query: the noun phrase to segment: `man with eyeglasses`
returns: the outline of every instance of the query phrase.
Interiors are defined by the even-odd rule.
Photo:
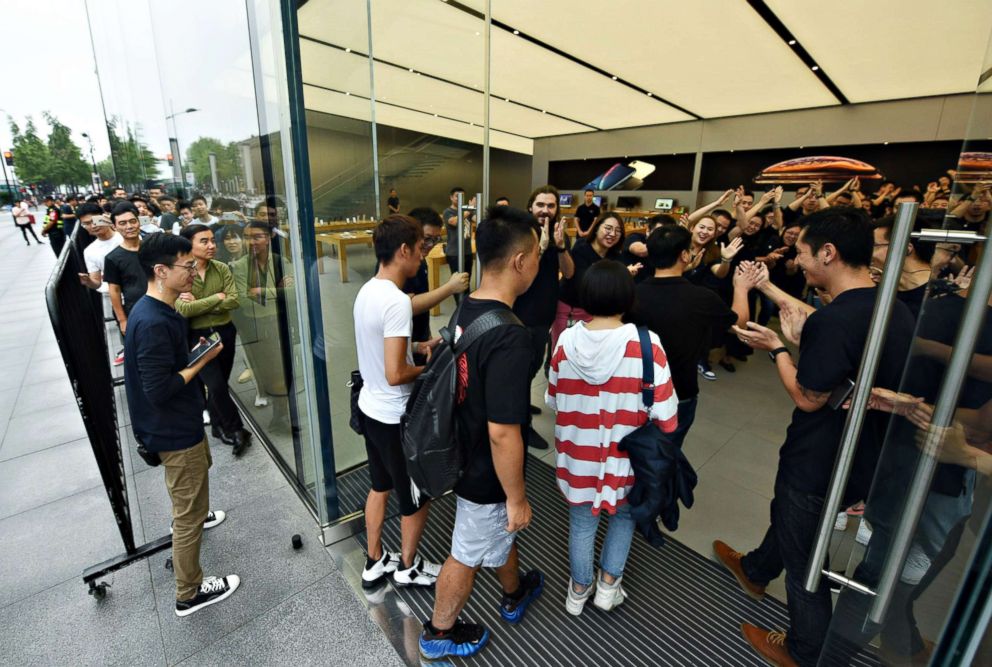
[[[120,329],[122,337],[126,337],[129,313],[138,300],[144,295],[147,287],[147,279],[138,259],[138,253],[141,243],[138,209],[130,201],[118,201],[111,211],[110,218],[116,230],[122,237],[120,245],[105,256],[103,278],[108,286],[112,308]],[[114,366],[124,363],[123,350],[115,357]]]
[[[191,290],[196,266],[189,240],[168,234],[156,234],[146,239],[136,254],[146,280],[147,292],[131,310],[131,333],[125,342],[125,388],[132,427],[139,454],[149,465],[162,467],[172,507],[172,560],[176,583],[175,614],[184,617],[227,598],[239,587],[239,576],[204,577],[200,564],[200,551],[204,529],[216,526],[225,519],[225,512],[209,510],[209,470],[212,460],[200,415],[204,404],[202,390],[194,378],[223,351],[223,344],[215,346],[190,364],[186,320],[173,308],[180,294]]]

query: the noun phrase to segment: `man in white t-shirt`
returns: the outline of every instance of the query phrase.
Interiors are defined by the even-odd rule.
[[[392,215],[377,226],[373,236],[375,251],[381,266],[376,275],[361,288],[354,303],[354,322],[359,369],[364,383],[358,401],[363,417],[363,428],[372,484],[365,507],[368,554],[362,577],[364,588],[375,588],[390,575],[398,586],[432,586],[435,582],[441,567],[416,555],[428,512],[428,504],[418,507],[412,496],[401,443],[400,422],[414,382],[424,369],[414,365],[411,344],[413,305],[410,296],[401,291],[404,283],[418,273],[424,240],[421,224],[406,216]],[[381,535],[389,492],[396,491],[401,513],[401,553],[390,553],[383,547]],[[419,353],[428,355],[436,344],[436,340],[417,344]]]
[[[108,286],[103,280],[104,259],[106,255],[121,244],[122,237],[115,229],[109,218],[104,216],[101,207],[94,203],[86,203],[77,208],[76,214],[80,225],[95,238],[83,251],[87,273],[79,273],[80,282],[85,286],[99,291],[104,294],[108,294]]]

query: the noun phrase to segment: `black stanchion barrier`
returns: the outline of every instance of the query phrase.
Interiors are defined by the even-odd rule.
[[[98,598],[104,597],[108,584],[96,582],[101,577],[171,546],[171,535],[140,546],[135,545],[126,481],[126,476],[118,429],[113,377],[111,370],[101,294],[81,285],[78,274],[86,272],[79,234],[88,234],[77,225],[61,254],[46,287],[46,300],[50,318],[59,348],[126,552],[88,569],[83,572],[83,582],[88,585],[90,594]]]

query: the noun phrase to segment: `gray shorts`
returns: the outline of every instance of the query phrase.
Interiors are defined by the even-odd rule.
[[[505,503],[489,504],[479,504],[457,497],[455,524],[452,539],[451,555],[456,560],[469,567],[481,566],[491,568],[500,567],[506,563],[515,539],[515,533],[507,532],[508,517]]]

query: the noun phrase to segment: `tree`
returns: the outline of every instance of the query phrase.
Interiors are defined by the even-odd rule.
[[[56,184],[73,186],[90,184],[90,166],[82,156],[80,148],[72,141],[70,129],[48,112],[44,112],[44,117],[51,128],[48,138],[47,146],[50,158],[48,180]]]
[[[133,128],[124,123],[123,133],[118,130],[118,126],[121,122],[119,118],[112,118],[107,123],[107,129],[111,150],[111,158],[116,176],[116,183],[130,189],[138,189],[143,188],[146,180],[158,180],[158,160],[147,146],[141,142],[138,134],[141,130],[137,124]]]
[[[238,145],[235,141],[225,145],[217,139],[209,137],[201,137],[188,146],[184,163],[184,168],[193,173],[197,183],[204,185],[212,183],[209,159],[209,154],[213,153],[216,157],[218,182],[221,183],[241,177],[240,156]]]
[[[16,122],[8,116],[11,133],[13,137],[13,152],[17,176],[22,183],[50,186],[56,182],[50,179],[52,158],[47,145],[38,135],[33,119],[28,117],[23,133]]]

